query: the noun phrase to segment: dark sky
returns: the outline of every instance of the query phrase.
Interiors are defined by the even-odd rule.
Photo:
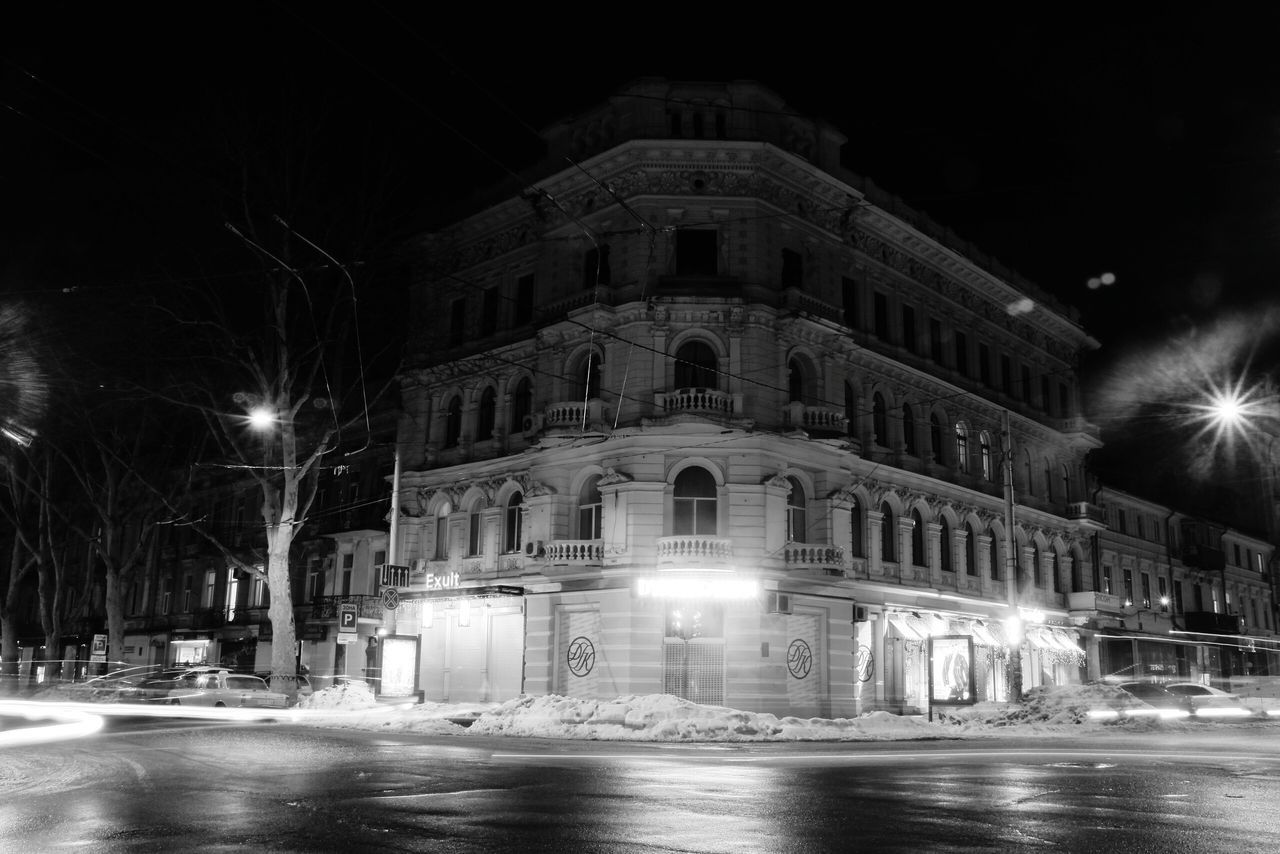
[[[265,125],[284,119],[323,148],[299,196],[351,205],[373,179],[384,180],[379,223],[391,234],[430,203],[523,166],[537,149],[533,129],[587,107],[636,76],[655,75],[678,79],[755,79],[775,89],[798,111],[825,117],[849,135],[845,163],[1082,311],[1084,326],[1104,345],[1086,367],[1102,371],[1135,354],[1177,353],[1186,336],[1205,338],[1225,319],[1245,317],[1256,366],[1274,364],[1276,335],[1262,320],[1274,306],[1280,262],[1280,52],[1273,48],[1278,13],[1171,15],[1070,7],[1071,19],[1023,20],[909,10],[898,15],[851,10],[844,18],[774,22],[777,12],[732,24],[737,16],[631,8],[625,15],[548,6],[518,21],[489,6],[470,19],[442,16],[430,5],[363,4],[320,11],[321,4],[232,2],[214,6],[54,4],[8,34],[0,76],[0,251],[0,293],[17,294],[67,285],[121,290],[238,262],[245,251],[222,225],[234,217],[235,170],[228,170],[227,128]],[[1107,272],[1115,284],[1091,290],[1087,282]]]

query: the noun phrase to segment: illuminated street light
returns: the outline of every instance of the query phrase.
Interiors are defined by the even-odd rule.
[[[257,430],[263,430],[270,429],[277,421],[276,415],[271,410],[264,406],[257,406],[249,412],[249,423],[251,427]]]

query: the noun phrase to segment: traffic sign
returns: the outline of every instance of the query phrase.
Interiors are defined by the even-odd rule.
[[[397,589],[393,587],[386,587],[382,592],[382,602],[385,609],[390,610],[394,610],[398,607],[399,601],[399,594]]]
[[[339,633],[357,633],[357,605],[354,603],[339,603],[339,614],[338,629]]]

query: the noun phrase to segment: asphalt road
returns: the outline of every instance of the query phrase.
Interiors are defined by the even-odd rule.
[[[347,852],[958,852],[1044,849],[1089,852],[1276,852],[1280,846],[1280,729],[1223,725],[1192,734],[1163,732],[1084,739],[773,744],[636,744],[322,730],[283,724],[220,724],[120,719],[96,735],[62,743],[0,750],[0,852],[340,851]]]

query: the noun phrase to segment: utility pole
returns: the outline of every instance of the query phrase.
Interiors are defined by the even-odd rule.
[[[1014,526],[1015,522],[1014,503],[1013,448],[1010,413],[1006,407],[1002,415],[1004,519],[1004,533],[1007,599],[1013,616],[1012,625],[1017,629],[1009,633],[1009,655],[1007,665],[1007,681],[1010,701],[1019,701],[1022,693],[1022,662],[1021,651],[1022,635],[1017,572],[1018,565],[1015,552]]]

